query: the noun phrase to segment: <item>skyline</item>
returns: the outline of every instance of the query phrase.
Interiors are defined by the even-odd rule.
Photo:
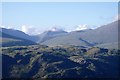
[[[41,33],[52,28],[53,27],[55,27],[66,30],[67,31],[71,31],[77,29],[81,28],[79,27],[84,27],[95,28],[109,23],[113,21],[118,14],[118,3],[116,2],[98,2],[77,2],[79,3],[74,2],[70,3],[70,2],[49,2],[31,2],[33,3],[25,2],[9,2],[7,3],[2,3],[2,14],[3,12],[2,19],[2,25],[0,26],[4,26],[8,28],[12,28],[20,30],[24,32],[32,35],[34,34]],[[33,32],[33,33],[31,32],[32,30]]]

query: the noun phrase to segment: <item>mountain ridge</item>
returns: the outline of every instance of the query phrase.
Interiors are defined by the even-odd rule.
[[[118,42],[118,21],[116,21],[111,23],[110,23],[106,25],[105,25],[93,30],[84,31],[84,32],[79,31],[75,31],[71,32],[64,36],[64,35],[59,37],[59,36],[46,41],[40,44],[44,44],[50,46],[54,46],[52,45],[56,46],[60,44],[61,45],[77,45],[82,46],[80,45],[87,46],[82,43],[80,44],[81,43],[77,43],[75,42],[80,42],[79,40],[80,38],[88,42],[89,43],[94,45],[94,46],[96,45],[110,43]]]
[[[27,34],[26,34],[23,32],[22,31],[9,29],[1,28],[1,30],[4,36],[1,37],[4,38],[6,33],[8,35],[10,36],[10,37],[14,39],[14,38],[20,40],[18,39],[26,40],[36,43],[49,46],[70,45],[79,46],[90,47],[97,46],[97,45],[101,47],[101,46],[105,47],[103,45],[107,46],[108,45],[110,46],[112,43],[113,45],[116,44],[118,41],[118,24],[120,21],[120,20],[113,22],[102,26],[95,29],[83,30],[68,32],[64,31],[65,30],[58,29],[54,28],[56,29],[46,31],[40,34],[35,36],[31,36]]]

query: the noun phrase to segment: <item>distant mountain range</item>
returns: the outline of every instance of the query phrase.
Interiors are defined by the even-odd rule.
[[[96,46],[108,44],[105,46],[108,47],[106,46],[108,45],[110,46],[115,44],[118,43],[118,21],[114,21],[116,22],[113,22],[109,24],[105,25],[93,30],[89,29],[91,30],[81,31],[77,31],[71,32],[66,35],[56,37],[49,40],[45,41],[42,43],[41,44],[49,45],[50,46],[65,45],[72,45],[85,46],[89,47],[90,46]],[[118,47],[117,45],[113,47]],[[104,46],[100,46],[103,47],[104,47]]]
[[[89,29],[81,31],[82,30],[78,31],[73,31],[68,33],[68,32],[61,30],[54,30],[56,29],[52,30],[46,31],[41,34],[33,36],[28,35],[21,31],[17,30],[1,28],[1,31],[2,35],[0,36],[2,39],[3,46],[14,46],[19,44],[24,45],[22,44],[26,45],[24,44],[30,45],[28,44],[32,45],[35,44],[39,44],[51,46],[58,46],[71,45],[80,46],[89,47],[96,46],[101,47],[105,47],[107,48],[112,45],[113,46],[117,48],[118,40],[118,23],[120,20],[118,21],[116,21],[106,25],[104,25],[98,28],[93,30],[91,29]],[[13,45],[9,45],[10,43],[15,44]]]

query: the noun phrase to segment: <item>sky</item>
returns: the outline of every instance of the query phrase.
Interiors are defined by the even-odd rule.
[[[82,29],[93,28],[93,29],[109,23],[116,20],[116,18],[118,14],[118,3],[116,2],[3,2],[2,5],[2,23],[0,23],[0,26],[7,28],[11,28],[20,30],[28,34],[32,35],[39,34],[45,31],[55,27],[68,31],[80,30]]]
[[[119,2],[119,0],[0,0],[3,2]]]

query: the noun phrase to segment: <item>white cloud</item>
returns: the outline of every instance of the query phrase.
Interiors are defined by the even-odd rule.
[[[76,29],[77,31],[80,30],[84,30],[89,29],[91,28],[87,25],[85,24],[83,25],[78,25]]]
[[[21,27],[21,31],[25,32],[27,34],[31,35],[35,35],[40,33],[40,30],[36,28],[31,26],[24,25]]]
[[[85,24],[81,25],[78,25],[76,29],[74,30],[78,31],[81,30],[94,29],[98,27],[92,25],[92,26]]]
[[[0,28],[5,28],[5,26],[0,26]]]
[[[16,29],[14,27],[8,26],[0,26],[1,28],[12,29]]]
[[[120,14],[116,15],[113,19],[113,21],[120,20]]]
[[[55,26],[51,28],[50,31],[63,31],[62,27],[60,26]]]
[[[22,31],[26,33],[28,33],[28,27],[25,25],[24,24],[21,28]]]
[[[27,34],[32,35],[40,34],[41,30],[32,26],[22,25],[24,26],[19,27],[7,26],[0,26],[0,28],[12,29],[19,30]]]

